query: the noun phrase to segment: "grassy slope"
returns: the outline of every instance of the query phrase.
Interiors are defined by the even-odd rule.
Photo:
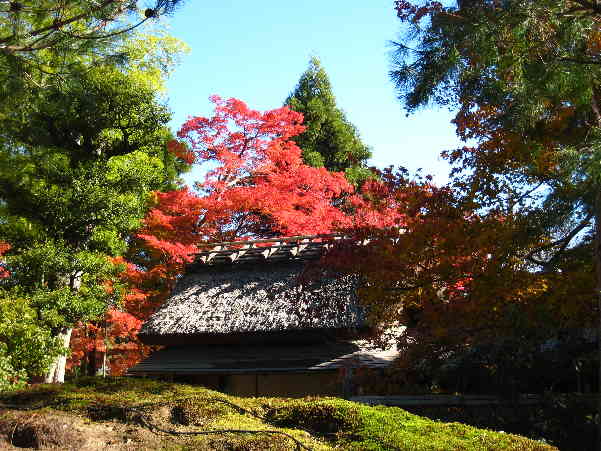
[[[0,394],[0,403],[22,406],[47,406],[35,413],[38,423],[44,418],[46,422],[41,433],[54,430],[46,424],[55,416],[65,423],[65,415],[70,416],[72,427],[67,429],[81,432],[82,436],[90,437],[96,434],[97,439],[106,441],[97,447],[79,444],[81,449],[101,449],[110,445],[114,449],[150,449],[275,450],[298,449],[293,441],[283,435],[230,433],[193,436],[176,436],[164,434],[151,434],[143,424],[149,422],[161,428],[181,432],[233,429],[281,431],[291,435],[308,448],[314,450],[344,449],[371,450],[552,450],[556,448],[518,436],[479,429],[458,423],[441,423],[411,414],[399,408],[371,407],[335,398],[311,398],[297,400],[280,398],[237,398],[199,387],[137,379],[97,379],[87,378],[60,386],[41,385],[21,392]],[[23,427],[32,417],[30,412],[6,409],[0,412],[0,448],[16,432],[24,434]],[[60,445],[60,439],[45,441],[51,445]],[[78,439],[74,436],[62,441],[75,443]]]

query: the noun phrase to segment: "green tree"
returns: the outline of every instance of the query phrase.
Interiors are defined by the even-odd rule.
[[[160,81],[152,70],[144,77],[145,64],[137,64],[129,70],[120,66],[91,67],[72,74],[61,83],[31,92],[31,102],[22,114],[6,115],[2,121],[5,126],[0,139],[0,199],[2,203],[0,237],[12,245],[6,260],[11,276],[3,283],[27,299],[42,324],[67,348],[72,327],[79,322],[99,318],[109,305],[119,303],[120,295],[116,275],[121,268],[111,262],[111,258],[123,254],[127,248],[129,234],[138,228],[151,200],[151,191],[176,187],[178,174],[188,166],[167,151],[166,144],[172,137],[166,125],[171,115],[158,98]],[[65,355],[56,358],[47,376],[47,381],[58,382],[64,378]]]
[[[146,2],[123,0],[105,0],[92,2],[85,0],[66,1],[60,0],[0,0],[0,121],[4,115],[21,109],[32,101],[30,97],[39,90],[52,85],[61,85],[73,74],[95,65],[129,65],[138,52],[155,43],[136,40],[141,46],[137,49],[129,47],[135,32],[150,30],[149,24],[156,23],[154,19],[172,12],[181,0],[154,0]]]
[[[357,183],[370,177],[370,172],[366,167],[366,160],[372,156],[368,147],[362,142],[356,129],[346,118],[344,113],[336,106],[336,102],[328,76],[317,58],[313,57],[310,61],[308,69],[303,73],[295,89],[288,97],[284,103],[292,109],[304,115],[304,124],[308,129],[294,139],[297,144],[303,151],[303,159],[309,165],[316,167],[325,167],[332,171],[344,171],[351,182]]]

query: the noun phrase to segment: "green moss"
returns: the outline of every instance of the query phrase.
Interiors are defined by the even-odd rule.
[[[205,444],[206,448],[199,448],[202,449],[220,451],[287,451],[294,449],[292,442],[288,442],[280,440],[274,440],[274,437],[269,435],[255,435],[251,436],[244,436],[221,438],[211,438],[207,440]]]
[[[480,429],[458,423],[441,423],[411,414],[399,408],[381,406],[377,407],[366,406],[339,399],[323,399],[319,400],[292,400],[283,405],[276,407],[268,414],[268,418],[276,424],[289,427],[307,429],[316,434],[325,436],[334,444],[350,450],[410,450],[414,451],[427,450],[501,450],[540,451],[557,449],[554,447],[518,436]]]
[[[331,400],[292,400],[287,403],[268,412],[266,419],[276,425],[300,428],[322,435],[351,432],[360,427],[361,423],[361,418],[359,414],[359,405]]]
[[[190,398],[177,403],[171,410],[171,417],[176,424],[202,426],[207,426],[214,422],[214,420],[223,416],[233,409],[225,404],[204,398]]]
[[[373,407],[335,398],[288,399],[284,398],[238,398],[199,387],[141,379],[119,378],[110,379],[84,378],[60,386],[42,385],[23,391],[0,395],[0,402],[30,406],[48,405],[53,409],[75,413],[96,421],[116,420],[128,423],[127,407],[142,406],[153,421],[167,429],[204,430],[238,429],[257,430],[274,430],[289,434],[314,450],[338,449],[353,450],[453,450],[491,450],[549,451],[557,448],[519,436],[481,429],[458,423],[444,423],[430,420],[394,407]],[[295,449],[293,441],[281,435],[259,434],[222,434],[193,437],[190,449],[265,450]],[[159,405],[164,407],[164,417],[160,416]]]

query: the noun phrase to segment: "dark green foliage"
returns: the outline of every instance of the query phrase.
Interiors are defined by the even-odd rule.
[[[169,119],[170,115],[166,107],[157,101],[156,92],[142,81],[109,67],[109,68],[88,69],[82,73],[74,74],[60,86],[51,86],[39,93],[39,101],[28,111],[27,124],[11,121],[8,116],[6,125],[13,125],[11,135],[23,144],[48,148],[58,147],[70,151],[75,161],[94,160],[101,156],[105,158],[125,154],[145,146],[156,146],[156,134]]]
[[[423,13],[412,14],[404,19],[407,24],[401,41],[394,44],[391,78],[397,85],[399,98],[409,112],[433,102],[443,105],[463,106],[486,105],[492,106],[503,105],[512,111],[514,117],[506,116],[508,120],[519,121],[520,125],[528,127],[533,116],[543,115],[544,109],[569,98],[575,106],[590,106],[591,86],[598,79],[599,69],[595,64],[578,64],[578,58],[585,58],[595,37],[591,32],[595,20],[594,11],[570,14],[571,2],[563,0],[545,0],[534,2],[507,0],[502,5],[486,0],[459,1],[447,2],[444,7],[437,8],[430,2],[413,2],[418,6],[425,6]]]
[[[596,342],[576,334],[575,336],[553,337],[543,341],[537,340],[500,338],[495,342],[481,343],[461,348],[457,347],[451,352],[435,356],[427,353],[420,358],[416,358],[413,367],[404,371],[405,380],[422,386],[425,391],[432,386],[445,393],[498,395],[509,399],[520,393],[539,394],[550,392],[588,392],[596,390]]]
[[[11,97],[11,90],[24,88],[30,83],[39,84],[58,82],[85,58],[87,63],[102,65],[123,61],[125,57],[118,47],[125,37],[131,35],[131,31],[147,21],[172,12],[182,0],[126,1],[110,1],[92,2],[85,0],[76,0],[65,2],[58,0],[20,0],[18,1],[5,1],[0,4],[0,87],[0,99],[4,100],[5,95]]]
[[[308,69],[301,77],[295,89],[284,102],[292,109],[304,115],[304,124],[307,128],[305,132],[293,139],[303,151],[303,158],[306,164],[316,167],[325,167],[331,171],[345,171],[350,182],[357,183],[369,177],[370,173],[365,166],[366,162],[371,156],[371,150],[362,142],[356,129],[346,118],[344,113],[337,106],[328,77],[317,58],[313,57],[310,61]]]
[[[14,366],[11,356],[8,351],[8,346],[4,343],[0,343],[0,392],[7,390],[12,390],[22,388],[26,385],[27,376],[27,372],[22,368],[19,369]]]
[[[158,102],[155,90],[136,78],[113,68],[100,68],[86,71],[69,80],[66,86],[49,88],[38,92],[29,105],[20,112],[24,115],[10,115],[2,118],[3,134],[0,143],[0,195],[7,200],[7,214],[25,217],[38,224],[55,237],[73,242],[80,241],[100,224],[106,224],[105,228],[130,229],[136,225],[127,218],[142,216],[146,199],[126,198],[125,193],[143,192],[168,186],[183,168],[166,150],[165,144],[171,137],[166,126],[170,116],[166,108]],[[121,220],[109,212],[121,211]],[[16,197],[20,202],[11,202]]]
[[[107,293],[102,284],[119,270],[106,257],[121,255],[126,249],[125,237],[138,227],[148,205],[150,191],[168,186],[176,172],[173,159],[165,159],[165,143],[169,136],[165,125],[169,116],[149,88],[113,68],[102,68],[83,73],[62,90],[48,89],[40,94],[40,100],[30,106],[27,122],[6,119],[5,140],[0,140],[0,195],[3,205],[0,239],[8,242],[13,246],[7,263],[12,276],[6,283],[19,288],[23,293],[33,297],[32,305],[38,309],[40,317],[55,329],[100,316],[117,293]]]

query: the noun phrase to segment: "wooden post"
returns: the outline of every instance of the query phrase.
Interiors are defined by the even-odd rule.
[[[353,381],[354,371],[351,366],[348,366],[343,369],[344,373],[342,385],[343,385],[343,398],[347,399],[351,398],[354,394],[354,386]]]

